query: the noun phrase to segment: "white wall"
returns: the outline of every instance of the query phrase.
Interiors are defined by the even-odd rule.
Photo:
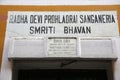
[[[114,65],[114,76],[115,80],[120,80],[120,38],[117,38],[116,41],[117,50],[118,58]]]
[[[12,71],[11,63],[12,62],[8,61],[8,50],[9,46],[7,42],[9,41],[5,41],[5,46],[3,47],[7,50],[4,50],[4,54],[5,53],[3,56],[2,63],[1,72],[1,76],[0,74],[1,79],[0,80],[13,80],[11,79],[12,77],[12,73],[11,69]],[[120,37],[119,37],[115,39],[116,43],[117,51],[118,55],[118,59],[115,61],[114,66],[114,71],[113,69],[114,75],[114,80],[120,80]],[[6,38],[6,40],[7,40],[7,39]]]
[[[0,5],[120,5],[120,0],[0,0]],[[117,38],[116,41],[117,48],[118,58],[116,62],[115,61],[114,70],[115,80],[120,80],[120,38]],[[11,75],[7,75],[10,74],[11,74],[11,70],[9,69],[11,69],[9,63],[7,59],[7,54],[5,54],[3,60],[5,62],[2,62],[2,70],[3,74],[6,73],[8,73],[4,75],[2,75],[2,78],[0,80],[11,80],[10,77],[11,79]],[[8,67],[10,68],[7,68]]]
[[[3,5],[111,5],[120,4],[120,0],[0,0],[0,4]]]

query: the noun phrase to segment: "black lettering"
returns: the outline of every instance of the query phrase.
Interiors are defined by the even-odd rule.
[[[30,34],[33,34],[34,32],[34,27],[32,25],[30,28]]]
[[[9,23],[14,23],[13,19],[13,15],[10,15]]]
[[[113,14],[112,17],[112,23],[115,23],[115,20]]]
[[[67,34],[68,32],[68,27],[66,26],[64,26],[64,34]]]
[[[91,27],[86,27],[86,33],[91,33]]]
[[[83,22],[84,18],[83,20],[83,15],[80,15],[80,23],[84,23]]]
[[[89,26],[64,26],[64,33],[67,34],[90,34],[91,32],[91,27]]]
[[[35,27],[35,34],[40,34],[40,27]]]

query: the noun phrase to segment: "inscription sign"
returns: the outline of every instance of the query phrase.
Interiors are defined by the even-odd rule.
[[[51,37],[55,35],[56,36],[62,35],[63,36],[68,36],[85,37],[110,37],[119,36],[118,28],[117,13],[116,11],[55,11],[47,11],[31,12],[25,11],[27,12],[19,11],[10,11],[8,12],[7,29],[7,35],[11,37],[13,36],[15,37],[22,36],[43,37],[47,37],[45,36]]]
[[[76,38],[65,38],[67,37],[63,38],[59,38],[61,37],[57,38],[56,37],[54,38],[48,38],[48,46],[47,44],[48,50],[48,55],[55,55],[59,56],[60,54],[60,56],[65,55],[63,56],[68,55],[76,55],[76,48],[77,50],[76,45]]]

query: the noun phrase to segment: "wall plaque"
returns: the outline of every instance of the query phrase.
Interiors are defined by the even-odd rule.
[[[60,37],[52,37],[48,38],[48,39],[47,43],[48,41],[47,46],[48,50],[47,51],[48,55],[52,55],[60,57],[58,56],[63,56],[70,55],[68,56],[73,55],[71,56],[75,55],[76,55],[77,48],[76,47],[76,40],[77,42],[76,38],[70,37],[69,38],[65,37],[64,38]]]

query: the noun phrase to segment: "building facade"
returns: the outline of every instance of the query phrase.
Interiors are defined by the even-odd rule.
[[[51,1],[31,2],[25,2],[21,6],[22,1],[19,3],[16,2],[12,3],[7,1],[1,1],[0,10],[1,8],[0,17],[0,39],[1,71],[1,80],[20,80],[55,79],[64,79],[95,80],[119,80],[120,78],[119,73],[120,75],[120,63],[119,59],[120,41],[119,34],[120,28],[120,6],[118,1],[103,1],[106,3],[102,5],[102,0],[99,4],[95,1],[88,3],[89,1],[84,2],[80,1],[75,2],[73,1],[66,3],[62,1],[57,1],[49,2]],[[13,5],[16,3],[18,5]]]

